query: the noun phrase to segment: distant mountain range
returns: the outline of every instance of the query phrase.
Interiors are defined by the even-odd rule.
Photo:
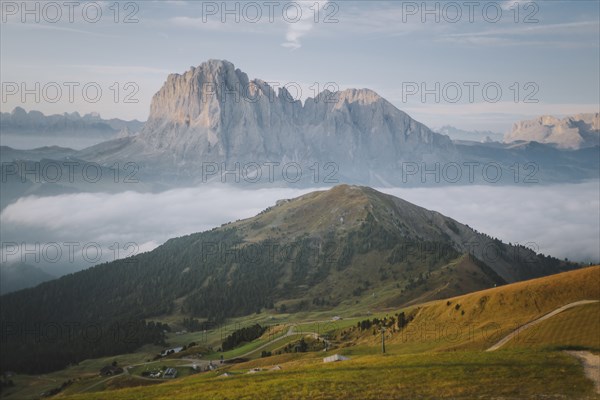
[[[92,113],[82,116],[77,112],[52,115],[45,115],[41,112],[33,110],[28,112],[17,106],[11,113],[0,113],[0,130],[2,135],[16,134],[23,135],[82,137],[97,136],[106,140],[112,139],[119,135],[133,134],[140,131],[144,123],[136,120],[128,121],[117,119],[104,120],[98,113]]]
[[[489,131],[480,131],[476,130],[472,131],[463,130],[449,125],[446,125],[439,128],[433,130],[436,132],[449,137],[454,141],[464,141],[487,142],[503,142],[504,134],[495,132]]]
[[[254,174],[265,176],[272,172],[272,165],[288,165],[294,162],[302,171],[302,176],[292,184],[305,186],[341,182],[383,186],[490,183],[482,170],[491,162],[503,169],[500,179],[492,183],[514,184],[514,165],[524,163],[545,165],[536,172],[537,182],[578,181],[599,177],[596,166],[600,152],[577,154],[555,152],[552,145],[546,150],[524,146],[516,150],[512,144],[498,145],[499,135],[491,132],[477,132],[474,137],[493,136],[492,142],[481,143],[478,147],[466,146],[430,129],[412,118],[369,89],[350,89],[335,93],[326,91],[304,101],[294,100],[285,88],[275,89],[261,79],[250,80],[247,75],[227,60],[210,60],[182,74],[170,74],[163,86],[153,97],[149,118],[139,135],[110,141],[93,146],[78,153],[78,158],[106,165],[125,160],[136,162],[147,175],[147,180],[178,185],[194,184],[223,180],[223,170],[240,170],[249,165],[254,172],[259,164],[262,169]],[[442,169],[453,162],[461,166],[459,179],[443,179]],[[472,178],[463,167],[465,163],[478,164],[480,169]],[[284,185],[291,183],[281,178],[281,171],[275,170],[275,180]],[[438,168],[438,178],[426,177],[426,171]],[[238,179],[242,185],[249,181],[259,185],[266,180]],[[207,164],[211,170],[217,169],[221,173],[206,174]],[[314,167],[320,170],[319,179],[315,179]],[[334,169],[325,171],[325,165]],[[458,131],[448,128],[454,135]]]
[[[587,114],[579,114],[565,117],[561,119],[551,116],[543,116],[530,120],[520,121],[514,124],[511,132],[507,134],[504,140],[506,143],[521,141],[529,142],[534,141],[546,144],[550,144],[562,149],[580,149],[590,147],[595,147],[600,145],[600,113],[589,113]]]
[[[35,286],[40,283],[54,279],[55,279],[55,276],[49,274],[37,267],[22,263],[16,263],[12,264],[0,264],[0,295]]]
[[[575,150],[600,146],[600,113],[588,113],[568,116],[561,118],[545,115],[529,120],[518,121],[513,126],[511,131],[505,134],[488,131],[467,131],[448,125],[433,130],[436,132],[448,136],[456,143],[471,141],[484,143],[495,142],[502,142],[510,144],[529,142],[536,142],[550,145],[559,149]]]
[[[326,191],[313,192],[294,199],[282,200],[252,218],[226,224],[219,228],[170,240],[150,252],[100,265],[21,291],[0,297],[0,322],[5,326],[18,326],[77,323],[72,337],[61,337],[50,343],[34,342],[14,331],[2,347],[1,369],[38,372],[65,367],[65,363],[111,354],[110,341],[106,347],[86,345],[78,330],[93,325],[104,332],[117,324],[134,323],[140,330],[129,332],[128,347],[128,351],[157,338],[153,335],[144,336],[143,320],[161,319],[172,315],[191,316],[215,322],[231,317],[251,314],[262,309],[277,313],[325,309],[365,302],[372,305],[393,307],[447,297],[574,268],[576,265],[538,254],[522,246],[506,244],[445,216],[367,187],[341,185]]]
[[[469,132],[446,126],[441,130],[451,137],[432,131],[369,89],[350,89],[338,92],[325,91],[302,102],[294,99],[285,88],[275,89],[260,79],[250,80],[247,75],[228,61],[210,60],[182,74],[171,74],[152,100],[149,118],[146,123],[102,120],[96,115],[68,115],[44,117],[39,113],[17,109],[11,114],[3,114],[2,135],[6,128],[42,132],[85,132],[75,127],[82,126],[112,135],[111,139],[78,151],[49,146],[29,152],[3,146],[0,152],[1,160],[42,170],[51,161],[78,160],[82,163],[94,163],[108,169],[115,165],[134,165],[140,184],[111,188],[112,182],[70,182],[65,172],[60,180],[34,182],[19,168],[10,172],[0,204],[2,208],[22,194],[42,195],[94,190],[153,190],[223,182],[235,185],[316,187],[347,183],[375,186],[430,186],[443,185],[551,183],[576,182],[599,178],[600,146],[591,147],[598,119],[572,118],[555,125],[572,135],[576,126],[587,139],[566,149],[552,142],[558,134],[546,135],[546,143],[523,141],[524,134],[508,136],[518,141],[500,144],[498,134],[491,132]],[[548,118],[536,125],[522,123],[516,131],[523,132],[530,126],[547,126]],[[117,128],[130,130],[119,136]],[[103,177],[109,179],[113,175],[108,171]],[[126,133],[138,130],[136,135]]]

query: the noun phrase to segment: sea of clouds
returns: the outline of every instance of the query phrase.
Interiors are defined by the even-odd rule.
[[[169,190],[159,193],[124,192],[115,194],[95,193],[84,193],[45,197],[25,197],[6,207],[0,215],[1,253],[3,263],[19,261],[44,267],[50,274],[59,275],[139,252],[152,250],[170,238],[207,230],[227,222],[254,216],[280,199],[296,197],[316,189],[273,188],[261,189],[243,189],[222,185]],[[450,186],[438,188],[382,188],[378,190],[397,196],[420,206],[434,210],[506,242],[535,244],[536,250],[556,257],[585,262],[600,262],[600,180],[583,183],[532,187],[506,186]]]

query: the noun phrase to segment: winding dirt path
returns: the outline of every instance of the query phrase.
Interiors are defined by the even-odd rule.
[[[558,308],[551,312],[541,317],[523,325],[518,328],[514,331],[486,350],[487,351],[494,351],[498,349],[525,330],[530,328],[568,309],[579,306],[587,304],[596,303],[600,300],[582,300],[576,302],[570,303]]]
[[[585,374],[590,380],[592,380],[595,386],[596,393],[600,394],[600,356],[587,351],[564,351],[568,354],[575,357],[581,361],[583,365]],[[547,314],[520,327],[486,350],[487,351],[494,351],[500,348],[517,335],[523,331],[568,309],[579,306],[599,302],[599,300],[582,300],[565,305]]]
[[[567,353],[579,359],[582,363],[584,368],[585,374],[588,378],[594,382],[596,390],[596,393],[600,394],[600,355],[596,355],[590,352],[586,351],[564,351]]]

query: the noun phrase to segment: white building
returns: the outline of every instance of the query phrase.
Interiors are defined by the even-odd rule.
[[[324,363],[340,361],[349,360],[349,358],[338,354],[334,354],[334,355],[326,357],[323,360]]]

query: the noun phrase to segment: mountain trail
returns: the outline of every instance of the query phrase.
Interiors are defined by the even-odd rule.
[[[600,394],[600,355],[594,354],[588,351],[564,351],[567,353],[575,357],[581,361],[584,368],[585,374],[588,378],[594,382],[597,395]]]
[[[541,317],[521,326],[514,331],[486,350],[487,351],[494,351],[498,349],[525,330],[530,328],[566,310],[577,306],[599,302],[599,300],[582,300],[576,302],[570,303],[560,307],[549,313]]]

